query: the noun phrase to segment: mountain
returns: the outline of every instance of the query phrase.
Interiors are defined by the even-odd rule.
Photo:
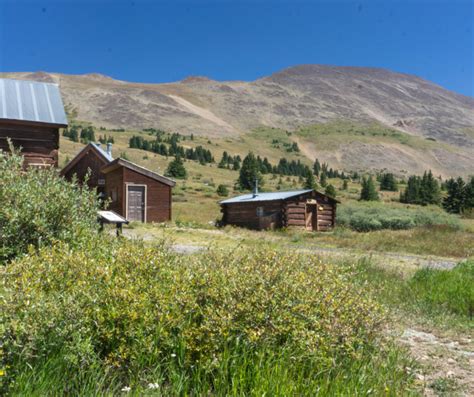
[[[60,84],[63,98],[69,109],[73,109],[78,119],[109,128],[141,129],[151,127],[213,137],[237,137],[263,126],[295,131],[304,127],[347,120],[362,125],[376,124],[391,131],[397,131],[421,142],[425,140],[431,142],[428,148],[417,144],[415,148],[391,147],[382,142],[377,146],[376,139],[368,143],[357,139],[352,140],[354,153],[350,153],[351,147],[344,146],[345,156],[349,159],[357,152],[356,158],[346,162],[338,154],[341,148],[334,148],[333,159],[345,168],[360,164],[369,168],[391,168],[391,161],[398,161],[395,168],[406,166],[406,170],[421,171],[415,166],[419,157],[422,165],[435,169],[444,175],[474,173],[474,99],[453,92],[418,77],[377,68],[299,65],[251,82],[235,81],[217,81],[197,75],[175,83],[155,84],[133,83],[115,80],[101,74],[71,75],[39,72],[33,73],[10,73],[3,76],[56,82]],[[301,142],[304,154],[311,158],[326,148],[312,146],[311,134],[307,134]],[[361,157],[366,153],[375,159],[375,164],[365,164]],[[404,162],[403,156],[411,157]]]

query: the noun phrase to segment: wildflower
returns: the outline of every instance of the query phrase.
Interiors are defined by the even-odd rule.
[[[149,383],[148,386],[149,389],[157,389],[161,386],[157,383]]]
[[[121,391],[127,393],[131,391],[131,388],[128,386],[126,386],[122,388]]]
[[[171,357],[175,358],[173,357],[176,357],[176,355],[177,354],[173,353],[172,352]]]

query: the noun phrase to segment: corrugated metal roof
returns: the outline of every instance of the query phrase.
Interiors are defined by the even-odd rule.
[[[110,162],[114,160],[110,152],[110,155],[106,150],[102,149],[101,144],[99,143],[92,143],[99,152]]]
[[[308,193],[312,191],[312,189],[305,190],[300,190],[292,191],[280,192],[258,193],[255,197],[252,193],[239,196],[225,200],[221,201],[220,204],[225,204],[245,202],[254,202],[267,201],[282,200],[303,194]]]
[[[57,84],[9,79],[2,79],[0,81],[0,119],[18,120],[52,124],[64,126],[68,124],[58,85]]]

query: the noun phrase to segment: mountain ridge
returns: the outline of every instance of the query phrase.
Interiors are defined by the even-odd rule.
[[[78,119],[109,128],[143,129],[151,127],[218,138],[235,138],[262,126],[294,131],[307,126],[329,123],[340,120],[369,124],[375,122],[387,128],[403,132],[408,135],[440,143],[438,149],[429,149],[432,159],[426,162],[451,174],[452,164],[460,163],[459,170],[465,174],[474,173],[474,165],[468,161],[474,157],[474,98],[451,91],[420,77],[381,68],[353,66],[307,65],[292,66],[253,81],[217,81],[204,76],[190,76],[178,82],[162,83],[143,83],[122,81],[100,74],[71,75],[42,72],[2,73],[3,77],[49,81],[59,83],[65,104],[76,113]],[[383,151],[378,148],[373,155],[380,157]],[[360,141],[355,138],[353,148],[358,147]],[[394,151],[386,155],[387,159],[393,157]],[[379,165],[384,163],[383,157],[378,159]],[[391,151],[392,147],[385,145],[384,149]],[[306,156],[311,157],[311,151],[307,149]],[[311,137],[306,137],[311,148]],[[320,148],[315,148],[315,156]]]

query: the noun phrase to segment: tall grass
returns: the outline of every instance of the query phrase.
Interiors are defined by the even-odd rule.
[[[473,310],[474,306],[474,260],[461,262],[451,270],[443,270],[427,268],[421,269],[409,276],[390,270],[374,266],[368,259],[361,259],[358,266],[360,271],[358,278],[361,285],[370,285],[376,299],[390,308],[392,313],[403,318],[409,317],[416,322],[427,323],[443,328],[465,330],[474,328]]]

